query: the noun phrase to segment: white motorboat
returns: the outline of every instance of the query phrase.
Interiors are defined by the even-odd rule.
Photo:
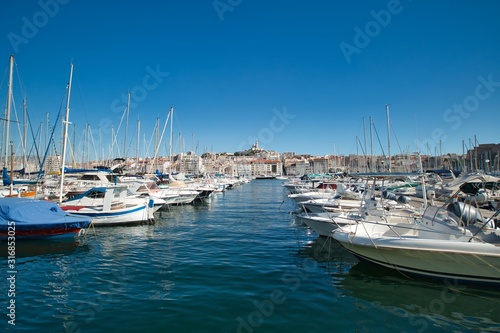
[[[299,204],[304,210],[312,213],[331,212],[335,212],[351,210],[359,210],[362,204],[362,200],[358,200],[344,199],[339,195],[335,195],[327,198],[320,198],[303,201],[299,202]]]
[[[469,173],[453,180],[436,188],[436,195],[438,196],[451,197],[457,193],[466,184],[471,187],[482,188],[482,187],[495,190],[496,188],[498,191],[498,185],[500,182],[500,177],[497,177],[490,175],[482,173]]]
[[[91,216],[94,226],[107,226],[131,224],[147,224],[154,221],[154,200],[147,197],[127,197],[127,187],[123,186],[115,187],[99,187],[93,188],[80,195],[78,195],[71,199],[60,203],[61,208],[65,211],[77,215]]]
[[[327,191],[329,192],[319,191],[309,191],[309,192],[290,194],[287,197],[293,200],[297,203],[299,203],[310,200],[321,199],[328,199],[334,196],[335,192]]]
[[[472,206],[455,202],[447,205],[446,209],[429,205],[421,218],[415,218],[415,223],[400,222],[394,223],[384,223],[364,219],[353,225],[347,225],[332,232],[332,237],[342,244],[348,250],[361,259],[406,273],[444,279],[455,279],[461,281],[500,284],[500,230],[496,227],[493,218],[485,219]]]
[[[375,222],[382,223],[405,223],[409,224],[413,223],[415,217],[420,215],[419,211],[408,205],[389,206],[383,205],[380,200],[373,198],[362,201],[362,207],[358,202],[358,207],[350,210],[342,210],[331,212],[330,211],[315,213],[310,213],[305,209],[303,213],[296,215],[300,220],[321,236],[331,236],[332,231],[340,227],[354,224],[365,219]]]
[[[304,212],[295,216],[296,218],[310,228],[320,236],[327,237],[331,235],[332,231],[338,228],[347,224],[351,224],[356,223],[355,221],[363,217],[359,213],[353,212],[334,212],[310,213]]]

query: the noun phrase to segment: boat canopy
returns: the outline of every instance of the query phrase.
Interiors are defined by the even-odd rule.
[[[4,198],[0,200],[0,222],[3,224],[11,222],[15,222],[17,224],[34,224],[38,225],[43,224],[56,224],[62,221],[67,220],[68,214],[65,212],[54,202],[39,200],[34,200],[22,198]]]

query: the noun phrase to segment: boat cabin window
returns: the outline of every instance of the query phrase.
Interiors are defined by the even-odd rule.
[[[82,175],[81,178],[81,180],[100,180],[98,176],[96,175]]]
[[[147,187],[144,185],[142,185],[138,187],[136,191],[136,192],[143,193],[147,193],[148,191]]]
[[[150,190],[159,190],[159,186],[154,182],[150,182],[146,184],[147,188]]]
[[[115,182],[115,177],[117,176],[113,175],[106,175],[106,179],[107,178],[109,182]]]
[[[87,197],[92,198],[96,198],[94,199],[100,198],[104,198],[105,194],[104,192],[93,191],[89,193],[88,192]]]

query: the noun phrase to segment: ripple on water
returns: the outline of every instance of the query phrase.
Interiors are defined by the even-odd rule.
[[[52,247],[46,244],[26,248],[17,260],[16,300],[18,317],[16,330],[52,332],[96,332],[111,331],[142,332],[304,332],[322,331],[369,332],[399,331],[408,332],[498,330],[500,321],[498,313],[500,295],[494,290],[455,287],[451,288],[438,283],[408,279],[394,272],[364,265],[330,239],[320,238],[294,219],[295,204],[287,198],[280,181],[253,181],[223,194],[216,194],[204,204],[174,207],[158,213],[155,225],[96,229],[97,236],[88,236],[84,244],[65,244]],[[0,286],[5,290],[6,282],[2,281]]]

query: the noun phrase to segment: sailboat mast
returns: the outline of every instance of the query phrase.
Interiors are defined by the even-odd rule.
[[[171,106],[170,111],[170,133],[169,152],[169,171],[170,175],[172,172],[172,168],[173,158],[172,159],[173,151],[173,110],[174,112],[173,106]]]
[[[24,98],[23,103],[23,167],[27,167],[27,159],[26,155],[27,141],[27,105],[26,98]]]
[[[59,202],[62,202],[63,190],[63,186],[65,167],[66,146],[67,144],[67,137],[69,121],[69,113],[70,99],[71,89],[73,70],[73,65],[71,62],[70,67],[70,74],[69,78],[67,98],[66,109],[64,124],[63,142],[62,155],[61,177],[60,181]]]
[[[5,139],[4,143],[5,150],[4,155],[4,166],[7,167],[8,163],[8,157],[9,159],[7,145],[9,144],[10,119],[11,107],[13,76],[13,70],[14,56],[12,55],[10,56],[9,67],[9,78],[8,87],[7,106],[5,122]]]
[[[366,157],[367,147],[366,134],[366,130],[365,121],[364,117],[362,118],[363,122],[363,127],[364,145],[364,162],[365,172],[367,172],[367,162]]]
[[[374,169],[373,159],[374,158],[373,151],[373,135],[372,131],[373,123],[372,117],[369,118],[369,122],[370,128],[369,126],[370,132],[370,169],[371,173]]]
[[[139,159],[140,141],[140,120],[137,120],[137,134],[136,151],[136,171],[139,171]]]
[[[10,174],[9,195],[12,196],[13,194],[13,188],[14,180],[13,176],[14,164],[14,150],[13,143],[11,140],[10,145],[11,152],[10,167]]]
[[[388,144],[388,172],[391,173],[391,161],[390,142],[390,125],[389,108],[389,104],[387,104],[386,107],[387,126]]]
[[[474,135],[474,146],[475,162],[475,169],[477,172],[478,168],[478,157],[477,140],[476,135]]]
[[[126,150],[127,143],[127,137],[128,125],[130,106],[130,98],[131,94],[129,91],[128,96],[128,98],[126,114],[126,121],[125,132],[124,143],[123,158],[127,158],[126,157],[127,148]]]
[[[158,116],[157,119],[155,129],[155,135],[154,154],[154,166],[156,171],[158,168],[157,158],[158,154],[159,146],[158,148],[159,142],[159,129],[160,119]]]

